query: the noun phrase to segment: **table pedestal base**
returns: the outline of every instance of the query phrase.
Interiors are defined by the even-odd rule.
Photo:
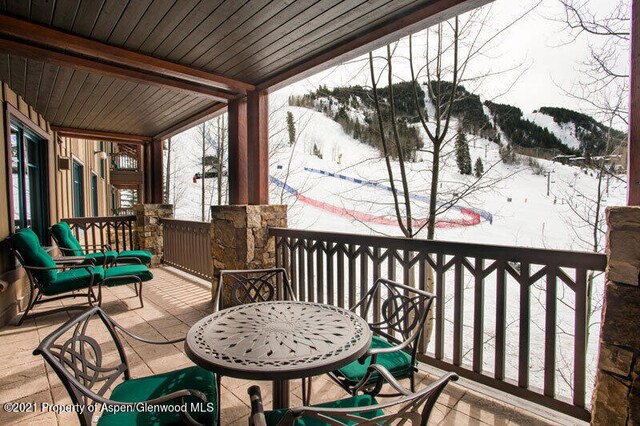
[[[289,394],[290,388],[288,380],[273,380],[273,410],[285,408],[290,408],[289,405],[290,401]]]

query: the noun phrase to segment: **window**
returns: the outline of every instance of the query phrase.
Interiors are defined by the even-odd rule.
[[[93,216],[95,217],[99,216],[98,199],[98,178],[96,174],[92,174],[91,186],[92,196],[92,204]]]
[[[46,154],[47,150],[47,140],[34,133],[20,121],[12,119],[10,123],[12,176],[12,201],[11,206],[15,229],[30,227],[38,236],[43,244],[46,238],[48,225],[47,168]]]
[[[77,161],[73,159],[72,171],[72,175],[73,211],[74,217],[84,217],[85,213],[84,206],[84,167]]]

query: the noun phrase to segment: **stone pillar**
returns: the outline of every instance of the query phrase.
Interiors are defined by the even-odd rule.
[[[609,207],[607,211],[607,270],[599,350],[598,368],[592,404],[592,425],[640,425],[640,288],[639,284],[640,264],[640,207]]]
[[[151,265],[153,267],[157,266],[161,263],[163,256],[163,229],[161,221],[162,218],[173,218],[173,205],[165,204],[138,204],[133,207],[134,214],[136,215],[136,220],[134,238],[134,247],[143,250],[147,250],[153,254]]]
[[[275,266],[275,238],[268,236],[268,227],[287,227],[287,205],[222,205],[224,206],[211,206],[212,228],[211,254],[213,259],[213,270],[212,290],[214,295],[217,288],[217,273],[223,269],[250,269],[269,268]]]

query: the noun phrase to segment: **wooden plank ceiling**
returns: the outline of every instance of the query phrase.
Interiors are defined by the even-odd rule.
[[[434,7],[434,19],[442,19],[485,3],[490,0],[248,0],[0,0],[0,13],[92,40],[260,87],[284,82],[313,67],[303,65],[337,58],[331,51],[353,45],[353,56],[363,52],[356,49],[364,46],[356,41],[407,17]],[[33,52],[13,48],[13,43],[31,41],[28,35],[2,33],[0,27],[0,78],[55,126],[154,136],[200,116],[225,99],[156,84],[146,84],[138,78],[128,78],[72,64]],[[368,39],[366,48],[373,47]]]

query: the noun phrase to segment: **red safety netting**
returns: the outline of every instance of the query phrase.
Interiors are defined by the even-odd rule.
[[[397,226],[397,219],[385,216],[380,216],[341,207],[310,198],[297,192],[296,197],[299,201],[312,206],[339,216],[348,217],[367,223],[378,224],[393,226]],[[468,209],[462,208],[458,211],[465,217],[457,219],[440,219],[436,221],[436,228],[453,228],[474,226],[480,223],[481,219],[480,214]],[[426,226],[427,220],[413,220],[413,226],[417,228]]]

